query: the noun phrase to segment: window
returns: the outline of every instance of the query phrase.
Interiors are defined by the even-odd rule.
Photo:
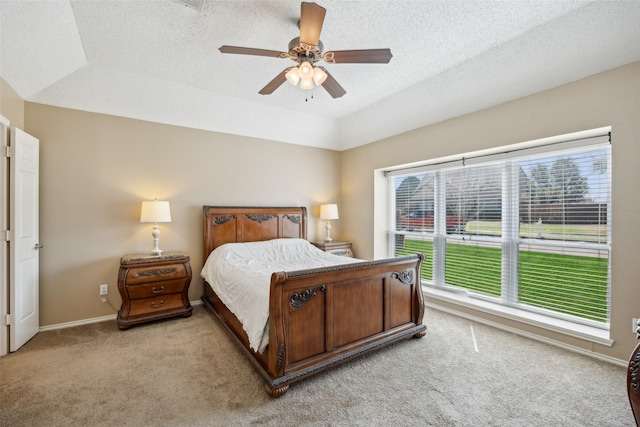
[[[451,161],[436,161],[407,169],[386,171],[390,196],[390,254],[395,256],[418,252],[427,254],[421,276],[425,285],[458,292],[463,291],[471,297],[604,329],[609,327],[610,268],[611,168],[609,133],[602,135],[578,138],[566,137],[545,142],[506,147],[500,152],[470,156]]]

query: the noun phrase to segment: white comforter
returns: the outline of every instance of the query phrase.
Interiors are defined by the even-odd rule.
[[[240,320],[249,339],[250,346],[254,351],[263,352],[268,342],[268,327],[270,278],[272,273],[280,271],[293,271],[362,261],[361,260],[329,254],[317,248],[304,239],[277,239],[268,241],[244,243],[229,243],[216,248],[209,256],[202,270],[201,275],[230,310]]]

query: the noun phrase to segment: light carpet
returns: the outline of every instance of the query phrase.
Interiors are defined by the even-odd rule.
[[[635,426],[626,393],[625,368],[597,360],[430,309],[424,314],[428,329],[426,337],[401,342],[319,375],[296,383],[280,399],[272,399],[264,392],[262,380],[213,315],[200,305],[195,307],[193,316],[146,324],[121,332],[113,321],[39,333],[19,351],[0,358],[0,426],[247,426],[258,425],[291,426]]]

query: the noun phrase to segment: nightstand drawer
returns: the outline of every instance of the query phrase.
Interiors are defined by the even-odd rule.
[[[337,255],[349,257],[354,257],[353,252],[351,248],[342,248],[340,249],[329,249],[325,250],[325,252]]]
[[[152,315],[156,312],[161,312],[167,310],[172,310],[182,308],[184,307],[184,305],[181,294],[171,294],[167,295],[131,301],[131,305],[130,316],[148,315]]]
[[[153,283],[141,284],[135,284],[127,286],[127,291],[130,299],[135,299],[150,298],[167,295],[167,294],[180,293],[183,291],[185,283],[184,279],[175,279],[177,280],[161,281]]]
[[[131,268],[128,273],[126,281],[128,285],[140,283],[147,283],[151,280],[156,281],[161,281],[184,278],[187,276],[184,264],[171,264],[162,266],[135,268]]]

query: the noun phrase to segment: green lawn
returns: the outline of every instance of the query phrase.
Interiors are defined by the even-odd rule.
[[[608,322],[607,295],[607,259],[590,257],[521,251],[519,255],[519,265],[518,302],[600,322]],[[501,297],[501,249],[455,244],[448,244],[446,250],[446,284],[457,286],[488,295]],[[402,255],[419,252],[424,253],[427,258],[423,264],[422,279],[432,280],[432,242],[428,241],[411,240],[407,238],[403,249],[397,251],[397,255]]]

